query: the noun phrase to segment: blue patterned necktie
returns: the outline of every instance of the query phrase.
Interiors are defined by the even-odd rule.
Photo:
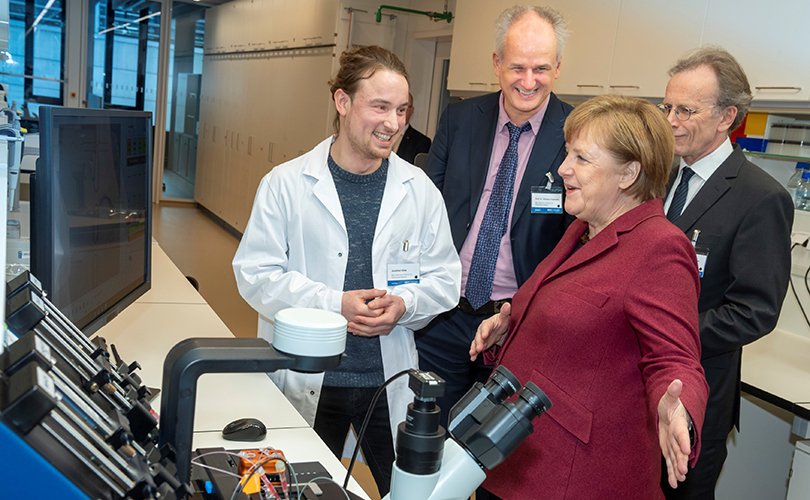
[[[522,133],[531,129],[530,123],[526,123],[520,128],[510,122],[506,124],[510,133],[509,144],[499,166],[491,194],[480,227],[468,275],[465,291],[465,296],[473,308],[478,309],[490,300],[501,239],[506,232],[513,194],[518,160],[518,142]]]
[[[681,174],[681,179],[675,191],[668,211],[667,212],[667,218],[673,222],[679,218],[683,211],[686,201],[688,193],[688,184],[690,179],[695,173],[690,167],[684,167]]]

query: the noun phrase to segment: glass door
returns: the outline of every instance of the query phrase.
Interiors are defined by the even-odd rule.
[[[89,68],[87,99],[88,107],[131,109],[149,111],[157,116],[156,111],[161,24],[161,2],[141,1],[90,0],[90,35],[88,40]],[[165,149],[163,168],[155,170],[163,175],[161,199],[193,200],[197,143],[197,127],[203,54],[204,7],[176,1],[172,3],[172,13],[166,100]]]
[[[155,112],[157,76],[157,53],[160,35],[160,4],[156,2],[123,3],[124,7],[114,7],[121,3],[109,0],[91,0],[89,12],[92,17],[88,39],[88,58],[91,66],[87,97],[88,108],[117,108]]]

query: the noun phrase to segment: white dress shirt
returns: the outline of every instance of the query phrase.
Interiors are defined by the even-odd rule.
[[[684,207],[684,212],[689,204],[708,179],[733,152],[733,147],[727,137],[724,142],[716,149],[711,153],[697,161],[692,165],[687,165],[682,157],[680,161],[679,171],[672,188],[669,192],[665,200],[664,213],[667,213],[671,204],[675,189],[679,185],[683,170],[687,166],[691,168],[695,174],[690,179],[688,183],[688,191],[686,201]]]

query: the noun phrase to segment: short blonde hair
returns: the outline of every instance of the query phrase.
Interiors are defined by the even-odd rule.
[[[648,101],[642,99],[615,95],[606,95],[592,98],[576,107],[568,117],[564,126],[565,139],[569,143],[575,136],[586,134],[600,146],[610,152],[619,162],[626,163],[637,161],[641,165],[637,179],[627,190],[627,194],[641,201],[664,197],[674,156],[674,141],[670,125],[660,110]]]

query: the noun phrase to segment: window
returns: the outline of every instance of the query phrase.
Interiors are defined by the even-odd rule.
[[[62,65],[64,54],[64,17],[63,0],[9,0],[9,45],[6,60],[0,63],[0,81],[8,87],[7,99],[9,104],[22,109],[25,116],[36,116],[40,105],[44,104],[59,105],[63,103],[63,72]]]

